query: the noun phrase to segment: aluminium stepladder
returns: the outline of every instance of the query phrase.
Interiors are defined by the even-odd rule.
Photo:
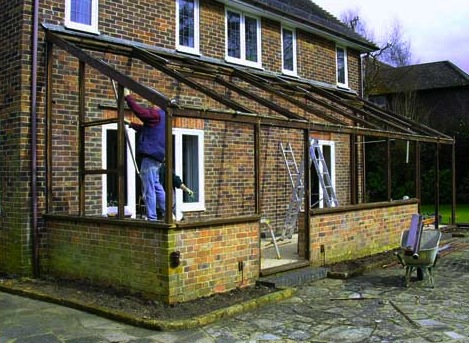
[[[329,171],[321,148],[317,139],[313,139],[310,149],[310,155],[311,159],[314,164],[318,177],[320,185],[323,191],[323,196],[325,203],[327,207],[336,207],[339,205],[336,194],[334,189]]]
[[[277,259],[281,259],[281,257],[277,242],[273,228],[270,224],[270,222],[268,219],[262,218],[261,219],[260,224],[265,226],[268,230],[272,239],[272,241],[267,245],[265,246],[268,247],[271,243],[275,248],[275,250]]]
[[[304,172],[303,163],[301,163],[299,167],[296,161],[293,150],[289,142],[285,147],[280,142],[280,146],[287,169],[292,188],[292,192],[288,209],[285,216],[284,225],[280,239],[285,239],[285,237],[291,239],[296,229],[297,231],[297,223],[298,215],[301,209],[302,202],[304,197],[304,187],[303,176]]]

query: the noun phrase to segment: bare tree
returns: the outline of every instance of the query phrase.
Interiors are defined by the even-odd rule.
[[[373,31],[369,29],[364,21],[360,19],[360,12],[358,8],[354,9],[350,9],[342,13],[340,20],[347,25],[351,29],[359,34],[363,37],[372,42],[375,41]]]
[[[399,21],[395,20],[387,38],[389,39],[386,44],[381,46],[382,53],[380,55],[380,60],[392,66],[397,67],[409,65],[412,63],[411,46],[410,41],[406,40],[403,35],[402,26]]]
[[[398,20],[394,21],[390,29],[379,40],[375,39],[373,30],[369,29],[364,21],[360,19],[360,13],[359,9],[352,9],[344,12],[341,16],[341,21],[353,30],[368,40],[375,43],[379,48],[378,50],[368,54],[364,59],[364,97],[366,98],[381,86],[380,71],[384,68],[400,67],[412,64],[411,46],[410,41],[406,40],[403,34],[402,26]]]
[[[375,40],[374,32],[368,28],[365,22],[360,17],[360,12],[358,8],[353,10],[348,10],[341,15],[341,21],[353,30],[368,40],[375,43],[380,49],[370,54],[370,57],[375,58],[380,61],[394,67],[404,66],[412,63],[411,45],[409,40],[406,40],[404,36],[401,23],[396,19],[392,24],[391,28],[385,33],[384,37]]]

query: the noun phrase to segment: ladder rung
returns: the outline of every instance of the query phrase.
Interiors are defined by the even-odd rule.
[[[310,154],[311,158],[314,163],[319,180],[320,185],[323,189],[325,201],[328,206],[334,205],[338,205],[336,197],[329,172],[328,167],[317,140],[313,140],[310,150]],[[322,170],[320,170],[319,166],[322,166]],[[318,164],[321,163],[321,165]]]

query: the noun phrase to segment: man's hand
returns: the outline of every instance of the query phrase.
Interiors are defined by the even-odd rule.
[[[191,196],[191,199],[194,195],[194,193],[191,189],[187,188],[187,192],[190,198]]]
[[[130,96],[130,92],[129,89],[125,88],[124,89],[124,97],[128,96],[129,94]]]

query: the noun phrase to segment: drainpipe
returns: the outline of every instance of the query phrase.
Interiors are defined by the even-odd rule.
[[[33,0],[33,14],[32,37],[31,84],[31,184],[32,226],[32,251],[33,273],[35,278],[39,278],[39,245],[38,222],[37,195],[37,185],[36,181],[37,177],[37,101],[37,61],[38,39],[38,16],[39,0]]]

